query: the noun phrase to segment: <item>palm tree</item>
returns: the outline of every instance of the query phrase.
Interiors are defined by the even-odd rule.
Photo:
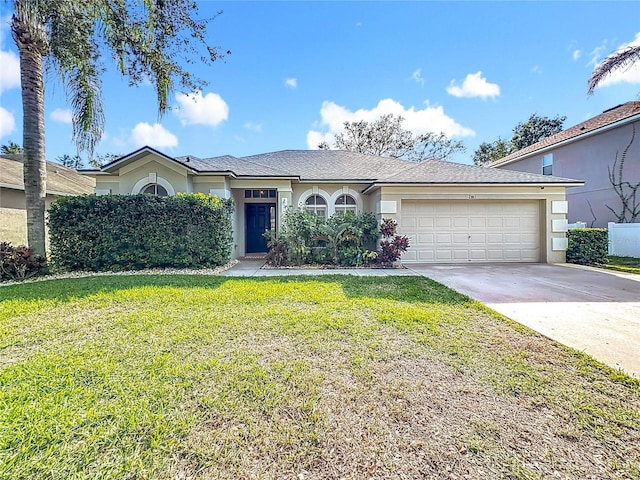
[[[95,146],[102,136],[104,125],[100,77],[104,69],[101,59],[103,54],[109,54],[115,59],[119,73],[128,77],[130,85],[138,85],[145,80],[151,82],[156,89],[159,117],[165,112],[176,82],[188,92],[202,88],[203,82],[195,78],[180,65],[180,59],[196,54],[199,61],[209,64],[222,57],[218,48],[207,45],[205,38],[206,26],[209,20],[201,21],[194,18],[197,8],[196,3],[189,0],[156,1],[130,0],[14,0],[11,31],[19,52],[20,60],[23,113],[24,180],[27,209],[28,244],[35,253],[45,255],[45,203],[46,181],[43,62],[53,69],[61,79],[71,103],[73,118],[73,136],[79,151],[87,151],[91,157]],[[205,47],[207,55],[201,55],[198,47]]]
[[[640,61],[640,45],[629,46],[619,51],[614,53],[608,57],[595,68],[588,81],[588,94],[591,95],[599,84],[609,75],[614,71],[629,67],[636,62]]]
[[[3,154],[20,154],[24,153],[22,147],[18,144],[10,140],[8,144],[4,144],[0,146],[0,153]]]

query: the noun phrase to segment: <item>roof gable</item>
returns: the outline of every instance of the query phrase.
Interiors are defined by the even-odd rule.
[[[536,143],[493,162],[487,166],[495,167],[507,164],[563,142],[570,141],[591,133],[595,133],[598,130],[625,120],[631,121],[636,117],[640,118],[640,101],[631,101],[604,111],[603,113],[563,131],[542,140]]]

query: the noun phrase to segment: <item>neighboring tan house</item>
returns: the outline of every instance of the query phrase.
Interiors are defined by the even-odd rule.
[[[22,155],[4,154],[0,156],[0,241],[8,241],[15,245],[23,245],[27,243],[26,211],[23,176],[23,164]],[[94,193],[95,180],[78,174],[76,171],[53,162],[47,162],[46,199],[47,210],[57,196],[67,196]]]
[[[201,192],[233,199],[235,205],[233,258],[267,251],[263,234],[265,229],[281,229],[284,213],[290,205],[300,206],[315,214],[327,217],[338,211],[371,212],[380,218],[395,218],[399,223],[399,233],[410,237],[410,247],[402,262],[432,262],[455,263],[478,262],[564,262],[566,246],[566,213],[565,188],[583,184],[576,180],[431,160],[417,163],[350,152],[325,150],[283,151],[239,158],[228,156],[201,159],[194,156],[171,157],[147,146],[119,158],[97,170],[85,170],[80,172],[96,179],[96,194],[146,194],[170,195],[180,192]]]
[[[621,200],[615,191],[609,178],[609,169],[612,168],[617,154],[619,161],[625,149],[633,139],[635,130],[635,138],[627,153],[621,180],[635,184],[640,183],[640,102],[632,101],[607,110],[599,115],[494,162],[488,167],[534,173],[551,174],[563,177],[584,179],[584,186],[569,188],[566,193],[569,206],[568,218],[569,223],[584,222],[589,226],[598,227],[607,227],[607,222],[616,222],[616,215],[607,208],[607,205],[617,212],[621,211]],[[618,167],[615,168],[615,182],[620,181]],[[640,190],[636,200],[640,203]]]

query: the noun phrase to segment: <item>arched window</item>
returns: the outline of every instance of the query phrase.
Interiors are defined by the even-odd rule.
[[[322,196],[318,195],[312,195],[307,198],[305,203],[305,207],[306,211],[310,214],[319,216],[326,217],[327,211],[327,207],[326,200]]]
[[[168,196],[168,192],[167,191],[163,186],[156,183],[152,183],[143,188],[140,193],[144,194],[148,194],[160,196],[165,197],[163,196]]]
[[[344,213],[349,212],[356,213],[357,207],[356,200],[350,195],[346,194],[342,194],[336,199],[335,204],[335,213]]]

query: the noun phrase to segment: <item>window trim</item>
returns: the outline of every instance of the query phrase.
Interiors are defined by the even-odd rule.
[[[318,193],[312,193],[306,197],[303,204],[304,208],[307,213],[325,218],[329,217],[328,213],[329,205],[326,198],[322,194]],[[325,203],[318,205],[319,204],[310,205],[307,203],[310,199],[316,197],[321,199]],[[319,215],[316,211],[320,209],[324,209],[324,215]]]
[[[165,188],[169,197],[175,195],[175,191],[172,185],[165,179],[155,174],[150,174],[145,177],[141,179],[136,183],[132,189],[131,194],[140,194],[142,190],[151,184],[158,184]]]
[[[553,175],[553,153],[548,153],[550,154],[544,154],[542,158],[542,174],[545,175],[549,175],[547,176]]]
[[[334,204],[333,202],[334,213],[342,213],[351,212],[357,215],[358,209],[358,203],[356,198],[352,194],[341,192],[335,199]],[[347,197],[351,199],[354,203],[349,203],[345,202],[346,203],[338,205],[337,201],[343,197]]]

